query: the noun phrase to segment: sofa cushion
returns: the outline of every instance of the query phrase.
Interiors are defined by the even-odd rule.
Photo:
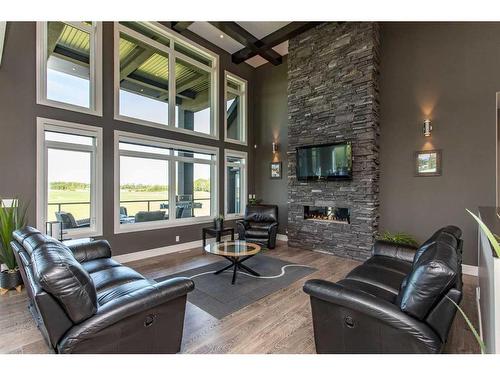
[[[246,230],[245,235],[245,236],[248,240],[250,238],[259,239],[267,239],[268,237],[268,230],[254,229],[253,228],[251,229]]]
[[[278,222],[278,206],[274,205],[248,205],[246,208],[245,219],[246,221],[257,222]]]
[[[105,290],[119,285],[131,282],[137,280],[144,280],[144,277],[137,272],[128,267],[122,266],[117,267],[113,267],[109,268],[96,272],[90,274],[98,294],[101,293]]]
[[[97,295],[99,305],[101,306],[115,299],[119,298],[123,296],[131,293],[135,291],[151,285],[152,284],[148,280],[142,279],[144,280],[138,280],[130,282],[109,288],[101,292]]]
[[[437,241],[428,247],[421,255],[414,264],[411,272],[402,283],[401,288],[397,300],[401,310],[418,319],[423,320],[435,305],[456,282],[459,275],[459,266],[456,249],[445,242]]]
[[[24,240],[28,237],[36,233],[40,233],[40,231],[35,228],[28,226],[25,227],[17,230],[13,232],[13,237],[22,245]]]
[[[389,257],[383,256],[373,256],[364,263],[364,264],[383,268],[392,271],[398,272],[404,274],[402,275],[406,275],[411,272],[412,267],[412,263],[397,259]]]
[[[41,245],[45,243],[58,243],[60,242],[51,237],[46,236],[41,233],[34,233],[29,236],[25,238],[22,244],[27,253],[31,255],[33,252],[35,250]]]
[[[455,253],[458,251],[458,247],[459,241],[454,235],[442,230],[437,232],[423,244],[418,248],[416,252],[413,260],[413,264],[415,264],[423,253],[429,249],[434,243],[438,242],[443,243],[455,249]]]
[[[362,264],[351,271],[346,277],[346,279],[356,280],[362,282],[378,287],[396,295],[398,294],[400,286],[405,275],[399,272],[376,266],[364,264]]]
[[[251,222],[250,224],[250,228],[253,229],[265,231],[268,232],[271,227],[274,223],[275,222]]]
[[[336,283],[352,290],[356,290],[364,292],[376,297],[387,301],[393,304],[398,295],[394,293],[382,288],[377,287],[377,286],[356,280],[350,279],[344,279]]]
[[[35,278],[42,288],[59,302],[71,320],[75,323],[79,323],[95,314],[97,310],[97,297],[93,282],[89,274],[73,256],[72,252],[65,246],[61,243],[48,241],[37,247],[32,254],[32,262]]]
[[[81,263],[83,268],[90,274],[103,270],[114,267],[118,267],[122,265],[111,258],[100,258],[98,259],[92,260]]]

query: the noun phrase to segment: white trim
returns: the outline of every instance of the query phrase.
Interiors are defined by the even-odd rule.
[[[467,275],[474,276],[478,277],[478,266],[474,266],[470,265],[462,264],[462,273]]]
[[[0,21],[0,67],[1,65],[2,60],[4,45],[6,33],[6,26],[7,22],[5,21]]]
[[[113,257],[117,262],[124,263],[165,255],[184,251],[189,250],[194,250],[198,248],[202,251],[202,240],[197,240],[195,241],[187,242],[141,251],[119,255]],[[215,238],[209,238],[205,241],[208,243],[215,243]],[[225,240],[229,240],[231,236],[223,236],[222,239]]]
[[[146,126],[217,140],[219,139],[218,112],[218,97],[219,87],[218,78],[219,56],[211,51],[182,36],[171,32],[169,29],[157,22],[140,22],[145,26],[169,39],[169,46],[160,43],[151,39],[146,36],[127,27],[118,22],[114,22],[114,46],[113,50],[114,60],[114,119],[120,121]],[[152,47],[168,54],[169,68],[169,89],[168,112],[167,124],[163,124],[120,114],[120,68],[119,49],[120,33],[126,34]],[[209,94],[211,116],[210,121],[210,134],[177,127],[175,121],[176,106],[175,81],[175,65],[176,59],[180,59],[205,71],[210,74],[210,96]],[[175,43],[178,43],[184,47],[192,50],[196,53],[200,54],[212,62],[211,67],[200,62],[175,50]]]
[[[173,227],[193,225],[212,222],[218,211],[218,188],[219,170],[218,166],[219,160],[219,148],[217,147],[190,143],[152,136],[115,130],[114,135],[114,208],[113,214],[114,220],[114,233],[116,234],[167,228]],[[168,220],[136,223],[121,224],[119,216],[120,200],[120,158],[121,154],[147,157],[151,156],[152,158],[157,159],[167,160],[169,164],[169,202],[175,202],[175,167],[172,165],[177,161],[185,161],[194,162],[200,164],[206,164],[211,166],[211,186],[211,212],[210,216],[176,219],[175,216],[170,214]],[[161,155],[127,151],[120,151],[119,146],[120,141],[128,141],[157,146],[172,149],[181,149],[198,153],[205,153],[214,155],[215,159],[209,160],[203,159],[178,157],[173,155]]]
[[[47,21],[38,21],[36,25],[36,36],[37,40],[36,49],[36,64],[37,104],[83,113],[94,115],[102,117],[102,22],[94,22],[92,27],[81,24],[69,22],[62,22],[89,33],[90,37],[90,56],[89,67],[90,75],[89,80],[90,94],[90,99],[89,108],[53,100],[47,98],[47,42],[46,38],[47,32]]]
[[[80,238],[98,236],[102,236],[103,215],[102,211],[103,157],[103,133],[102,128],[93,126],[38,117],[37,118],[37,146],[36,150],[37,154],[36,167],[36,223],[38,229],[44,233],[46,229],[45,224],[47,221],[46,214],[47,202],[47,175],[46,171],[47,163],[47,155],[46,150],[48,147],[69,150],[74,150],[90,152],[92,153],[93,168],[91,168],[91,224],[90,228],[83,228],[69,231],[72,238]],[[45,130],[64,131],[70,134],[84,135],[94,137],[96,141],[95,147],[69,144],[63,142],[45,141]]]
[[[225,70],[224,73],[224,101],[223,105],[224,119],[224,141],[230,143],[242,145],[247,146],[248,144],[248,81],[236,75]],[[227,131],[227,92],[228,90],[241,97],[241,115],[243,130],[243,140],[239,140],[228,138]],[[228,87],[227,82],[229,76],[232,80],[239,81],[243,85],[244,89],[241,91],[237,91],[232,89]]]
[[[242,218],[244,214],[247,203],[248,181],[248,153],[246,152],[227,149],[224,149],[224,213],[225,217],[229,220]],[[227,162],[227,157],[234,157],[242,159],[242,163],[238,166],[242,172],[242,177],[243,181],[241,181],[242,188],[241,195],[241,212],[232,214],[228,214],[227,200],[228,192],[228,182],[227,167],[233,164]]]
[[[288,242],[288,236],[286,235],[281,234],[277,234],[277,240],[281,241]]]

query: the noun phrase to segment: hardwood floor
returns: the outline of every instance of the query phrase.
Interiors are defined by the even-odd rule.
[[[317,271],[283,289],[264,298],[222,319],[218,320],[192,304],[187,304],[184,333],[181,353],[315,353],[309,298],[302,290],[303,283],[309,278],[318,278],[335,281],[340,279],[360,262],[356,261],[290,247],[281,242],[276,249],[268,251],[267,255],[295,263],[314,266]],[[0,298],[0,353],[47,353],[48,349],[31,316],[26,307],[27,299],[25,291],[19,293],[12,291]],[[217,257],[203,254],[200,248],[180,253],[142,260],[126,264],[149,278],[157,278],[221,260]],[[479,349],[471,332],[460,315],[457,313],[446,349],[446,353],[479,353]],[[477,312],[475,306],[475,290],[478,278],[464,275],[464,296],[462,307],[477,328]]]

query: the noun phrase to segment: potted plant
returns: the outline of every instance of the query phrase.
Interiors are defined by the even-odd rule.
[[[396,244],[405,246],[418,247],[418,243],[416,239],[411,235],[403,232],[391,233],[386,231],[385,233],[379,234],[375,239],[390,242]]]
[[[220,214],[214,219],[214,225],[215,229],[220,230],[224,229],[223,228],[224,220],[224,215]]]
[[[253,198],[249,198],[248,203],[248,205],[252,206],[253,205],[257,205],[261,203],[262,201],[261,199]]]
[[[0,265],[3,264],[5,269],[0,272],[0,294],[4,294],[10,289],[16,288],[19,292],[22,281],[17,263],[12,249],[10,243],[13,239],[13,232],[26,224],[26,217],[27,205],[23,207],[16,198],[12,200],[0,200]]]

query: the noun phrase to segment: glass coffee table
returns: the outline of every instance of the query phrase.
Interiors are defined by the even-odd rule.
[[[221,273],[229,269],[233,268],[232,284],[235,284],[237,271],[239,269],[246,271],[255,276],[259,276],[261,275],[242,263],[257,254],[261,251],[261,247],[257,244],[244,241],[240,241],[236,241],[218,242],[209,244],[204,247],[204,250],[208,253],[224,257],[232,263],[229,265],[215,272],[216,275]]]

